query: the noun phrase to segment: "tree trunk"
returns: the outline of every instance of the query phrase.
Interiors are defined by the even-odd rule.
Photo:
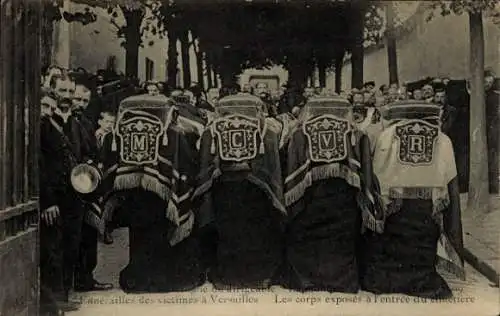
[[[471,84],[470,113],[470,167],[469,190],[467,206],[469,210],[482,214],[488,211],[489,198],[488,177],[488,170],[486,134],[486,116],[484,86],[484,39],[482,15],[481,12],[475,13],[469,13],[470,41],[470,62]]]
[[[181,49],[182,64],[183,82],[183,87],[185,88],[189,88],[191,84],[190,60],[189,55],[189,41],[188,30],[183,30],[180,35]]]
[[[215,88],[219,88],[219,84],[217,76],[217,74],[214,67],[212,67],[212,74],[210,75],[213,75],[213,83]]]
[[[357,8],[354,12],[352,21],[353,25],[352,41],[351,56],[352,76],[351,81],[351,88],[356,88],[361,89],[363,85],[363,81],[364,54],[364,49],[363,45],[364,39],[364,10],[361,8]]]
[[[321,88],[325,88],[326,86],[326,63],[324,62],[320,62],[318,65],[318,71],[319,83]]]
[[[126,21],[125,32],[124,31],[125,37],[126,63],[126,75],[134,78],[138,78],[138,66],[139,48],[141,41],[141,34],[140,29],[142,21],[144,15],[142,10],[137,10],[129,11],[125,8],[121,8],[123,13]]]
[[[289,74],[288,78],[288,82],[292,85],[300,89],[304,89],[307,84],[308,77],[310,74],[310,70],[305,67],[304,65],[300,65],[300,63],[297,63],[291,62],[289,67],[287,67],[288,73]]]
[[[52,56],[53,38],[54,26],[54,22],[49,20],[44,20],[42,25],[41,36],[41,60],[42,66],[48,66],[51,64]]]
[[[168,45],[167,52],[167,85],[170,89],[174,89],[176,87],[177,83],[178,60],[177,45],[176,47],[177,40],[177,36],[172,26],[167,32]]]
[[[136,41],[134,37],[133,36],[128,38],[125,43],[126,57],[126,75],[130,77],[137,78],[138,78],[138,66],[139,46],[140,44]]]
[[[57,20],[61,18],[61,14],[59,8],[54,6],[52,2],[46,1],[42,1],[42,8],[41,35],[41,42],[42,48],[41,55],[41,61],[43,66],[49,66],[52,64],[53,54],[53,49],[56,43],[53,41],[56,37],[57,26],[58,24]]]
[[[232,70],[228,69],[222,69],[220,74],[221,80],[221,85],[224,87],[230,87],[237,83],[237,75]]]
[[[240,66],[238,62],[234,57],[237,52],[230,49],[224,49],[221,53],[216,60],[217,64],[216,65],[216,70],[219,75],[222,87],[233,87],[237,82],[237,77],[240,71]]]
[[[310,72],[309,71],[309,76],[308,76],[311,88],[316,86],[316,66],[313,66]]]
[[[207,83],[208,89],[210,89],[214,87],[212,80],[212,69],[211,65],[207,60],[206,67]]]
[[[56,14],[58,17],[60,14],[59,10],[54,8],[53,4],[45,0],[42,4],[41,37],[41,60],[42,66],[48,66],[51,64],[52,56],[52,52],[54,33],[54,26],[56,18]]]
[[[335,91],[338,95],[341,92],[342,88],[342,70],[343,60],[343,56],[341,57],[337,57],[335,60],[335,64],[334,68],[335,74]]]
[[[386,5],[387,32],[386,34],[387,48],[388,63],[389,73],[389,84],[395,83],[399,83],[398,76],[397,53],[395,33],[394,10],[393,3],[389,0]]]
[[[199,87],[203,90],[205,90],[204,74],[203,71],[204,71],[203,66],[203,53],[200,49],[199,44],[197,46],[196,53],[197,73],[197,77]]]

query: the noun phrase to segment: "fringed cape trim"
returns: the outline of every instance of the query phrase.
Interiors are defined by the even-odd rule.
[[[440,236],[438,243],[437,258],[436,268],[442,269],[451,273],[455,275],[461,279],[461,280],[465,280],[466,277],[463,262],[460,257],[456,250],[444,232]]]
[[[214,180],[221,176],[222,174],[221,170],[217,168],[212,168],[212,169],[211,173],[206,173],[202,178],[207,180],[201,183],[195,190],[193,194],[193,199],[202,195],[206,193],[212,188]]]
[[[367,229],[379,233],[383,233],[384,229],[385,220],[383,216],[379,219],[375,217],[373,210],[376,206],[378,202],[375,199],[370,192],[364,192],[360,191],[357,196],[357,204],[361,210],[362,222],[363,223],[362,230],[363,233]]]
[[[279,146],[280,149],[284,147],[288,142],[292,134],[291,132],[294,131],[295,126],[297,125],[297,121],[294,117],[287,113],[288,114],[283,114],[276,116],[276,120],[281,123],[282,127],[281,126]]]
[[[407,188],[391,188],[386,199],[386,217],[399,211],[401,207],[401,199],[417,199],[432,200],[433,206],[433,210],[432,215],[438,225],[442,228],[442,220],[440,216],[441,212],[449,206],[450,200],[447,187],[439,188]]]
[[[191,194],[188,196],[185,195],[179,198],[172,194],[172,199],[169,200],[165,211],[165,215],[168,220],[176,226],[169,236],[169,242],[172,247],[190,236],[194,226],[194,214],[192,210],[188,210],[182,214],[179,211],[176,200],[182,202],[190,198]],[[101,218],[100,217],[87,211],[86,217],[93,227],[97,228],[100,233],[104,234],[106,226],[106,222],[110,221],[116,208],[121,202],[119,196],[113,196],[105,203]]]
[[[158,156],[158,163],[154,165],[138,166],[125,165],[120,167],[116,164],[107,169],[103,178],[111,181],[113,191],[121,191],[131,189],[141,188],[147,191],[155,193],[159,197],[166,202],[165,217],[175,225],[175,230],[171,235],[170,244],[173,245],[178,243],[185,239],[191,233],[194,223],[194,215],[190,209],[191,197],[194,190],[188,181],[188,177],[175,169],[173,163],[168,159],[162,156]],[[100,231],[104,233],[105,223],[111,219],[115,209],[121,203],[120,198],[111,193],[110,198],[105,202],[102,223],[96,223],[96,218],[91,220],[100,227]]]
[[[340,178],[345,180],[350,185],[359,189],[361,189],[361,180],[359,175],[351,170],[348,166],[338,163],[327,164],[307,169],[310,165],[310,161],[307,159],[306,163],[299,168],[285,180],[285,186],[287,190],[285,193],[285,206],[290,206],[302,198],[308,188],[316,181],[332,178]],[[301,172],[305,172],[302,180],[292,187],[288,188],[287,182],[288,183],[296,178]]]
[[[263,190],[272,202],[274,208],[275,208],[285,215],[287,214],[284,204],[273,191],[269,185],[257,177],[249,173],[246,178],[251,182]],[[192,196],[194,200],[194,198],[199,197],[206,193],[210,191],[213,185],[214,181],[222,175],[222,171],[218,168],[212,168],[211,172],[206,172],[203,178],[206,179],[202,184],[197,187]]]
[[[251,174],[249,174],[247,178],[248,180],[264,190],[264,191],[268,196],[271,200],[274,207],[282,213],[286,215],[287,213],[286,208],[283,202],[283,199],[279,199],[268,184],[263,181],[257,177]]]
[[[175,246],[176,245],[185,239],[190,236],[194,226],[194,213],[191,211],[189,211],[180,218],[179,218],[175,228],[170,234],[168,239],[171,246]],[[170,204],[174,203],[168,203],[170,208]]]
[[[117,175],[114,182],[114,190],[122,190],[140,188],[150,192],[153,192],[158,195],[161,199],[165,200],[169,200],[170,196],[170,190],[168,186],[164,183],[157,177],[152,175],[137,172]]]

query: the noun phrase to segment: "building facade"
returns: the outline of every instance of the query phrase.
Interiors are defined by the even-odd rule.
[[[406,21],[399,32],[396,43],[397,51],[398,73],[400,83],[416,81],[428,77],[448,76],[452,79],[465,79],[469,77],[469,61],[470,47],[468,14],[458,16],[453,14],[444,17],[436,13],[432,20],[426,21],[429,12],[425,10],[418,10],[415,14]],[[383,44],[375,47],[370,47],[365,50],[364,67],[364,81],[374,80],[378,86],[389,83],[387,47]],[[498,75],[500,71],[499,55],[500,39],[499,25],[495,25],[491,18],[485,17],[484,22],[485,52],[485,67],[491,69]],[[348,59],[342,69],[342,89],[349,89],[351,82],[351,65]],[[334,86],[334,74],[328,74],[327,86]]]
[[[398,73],[400,82],[415,81],[426,77],[447,76],[453,79],[463,79],[469,77],[469,29],[467,13],[460,16],[452,14],[443,18],[437,13],[431,21],[425,20],[429,13],[425,8],[418,10],[402,24],[398,32],[397,43]],[[98,20],[85,26],[79,23],[71,23],[67,26],[69,34],[69,67],[82,67],[92,72],[105,67],[112,59],[118,72],[125,72],[125,51],[121,44],[121,39],[117,38],[115,26],[111,24],[109,14],[103,9],[94,9]],[[165,37],[160,39],[158,35],[146,34],[143,38],[143,46],[139,50],[139,80],[151,79],[165,81],[167,77],[166,69],[168,41]],[[389,83],[387,50],[384,44],[366,48],[364,63],[364,81],[374,80],[377,85]],[[485,42],[485,66],[500,74],[499,52],[500,38],[499,26],[494,24],[490,18],[485,18],[484,26]],[[342,70],[342,89],[349,89],[351,82],[351,63],[347,58]],[[197,77],[196,57],[193,46],[190,48],[191,76],[195,82]],[[272,71],[276,71],[280,77],[280,81],[285,82],[287,78],[286,70],[276,66]],[[334,88],[334,72],[327,73],[326,87]],[[267,73],[271,71],[250,70],[242,74],[241,81],[246,81],[250,73]],[[83,5],[71,4],[71,11],[82,11]],[[178,55],[178,65],[182,65],[179,42],[177,43]],[[182,69],[178,69],[177,83],[182,83]],[[118,25],[125,23],[122,16],[115,19]],[[447,35],[443,41],[443,33]]]

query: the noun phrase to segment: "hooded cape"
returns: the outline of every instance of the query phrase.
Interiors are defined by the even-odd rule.
[[[463,246],[460,210],[460,202],[455,161],[452,143],[448,136],[441,132],[438,125],[434,125],[425,120],[412,119],[395,121],[381,133],[377,141],[373,164],[375,173],[380,181],[382,194],[385,206],[385,218],[401,210],[401,199],[420,199],[432,201],[432,216],[441,230],[438,246],[438,264],[461,278],[465,277],[462,259],[459,255]]]
[[[198,119],[186,115],[165,97],[137,96],[126,99],[122,102],[116,125],[115,130],[105,137],[102,157],[104,168],[103,190],[106,194],[104,210],[104,218],[109,219],[116,206],[120,204],[120,195],[114,193],[138,188],[152,192],[165,201],[165,215],[173,223],[176,228],[169,238],[171,245],[175,245],[190,235],[194,222],[194,216],[191,205],[191,197],[194,190],[195,178],[199,166],[196,145],[199,140],[200,132],[203,125]]]
[[[357,201],[362,213],[364,227],[379,232],[383,230],[383,220],[380,206],[377,180],[373,175],[370,151],[370,142],[367,136],[354,128],[350,122],[350,109],[344,106],[328,108],[306,105],[298,123],[290,133],[284,177],[285,193],[285,203],[291,216],[298,214],[304,207],[302,200],[306,191],[314,182],[331,178],[342,178],[350,185],[358,189]]]

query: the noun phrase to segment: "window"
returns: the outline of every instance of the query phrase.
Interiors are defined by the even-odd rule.
[[[150,59],[146,57],[145,61],[146,73],[146,80],[152,80],[154,76],[154,62]]]

